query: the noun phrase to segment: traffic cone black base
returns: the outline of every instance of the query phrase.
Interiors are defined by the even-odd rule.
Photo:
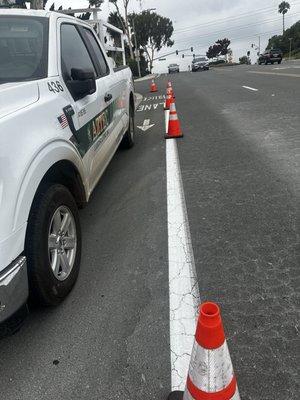
[[[175,391],[171,393],[170,394],[167,399],[168,400],[182,400],[183,398],[184,392],[182,391]]]
[[[172,139],[177,138],[175,139],[180,138],[182,138],[184,136],[181,132],[181,134],[175,137],[174,136],[170,136],[167,134],[165,134],[165,139]]]

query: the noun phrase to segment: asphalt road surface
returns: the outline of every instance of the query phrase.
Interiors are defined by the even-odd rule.
[[[221,306],[224,325],[242,400],[295,400],[299,398],[299,232],[300,64],[295,62],[281,65],[216,68],[207,72],[175,74],[171,76],[184,137],[177,140],[178,153],[201,301],[214,300]],[[32,310],[22,330],[15,335],[0,342],[1,399],[10,400],[143,400],[165,400],[171,389],[168,230],[166,178],[166,149],[163,103],[168,75],[157,78],[159,93],[149,94],[149,81],[138,82],[135,89],[145,96],[136,114],[136,145],[131,151],[118,151],[101,180],[88,207],[80,212],[83,231],[83,248],[82,267],[78,282],[71,294],[59,308]]]

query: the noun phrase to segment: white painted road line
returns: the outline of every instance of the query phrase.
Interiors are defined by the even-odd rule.
[[[247,86],[242,86],[243,88],[253,91],[258,91],[258,89]]]
[[[166,144],[167,195],[168,225],[168,248],[169,270],[169,292],[170,314],[170,339],[171,361],[171,385],[172,391],[177,390],[184,390],[185,386],[196,327],[196,322],[200,300],[198,284],[196,274],[194,258],[191,240],[182,181],[176,139],[167,139]]]
[[[248,73],[255,74],[268,75],[281,76],[295,78],[300,78],[300,74],[291,74],[287,73],[271,72],[252,71],[247,71]]]
[[[170,112],[169,110],[165,110],[165,132],[167,135],[168,131],[169,117]]]

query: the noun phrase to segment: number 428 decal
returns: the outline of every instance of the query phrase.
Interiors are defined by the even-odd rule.
[[[58,81],[55,82],[53,81],[49,82],[48,83],[48,88],[50,92],[56,93],[63,92],[64,90],[64,89],[60,82]]]

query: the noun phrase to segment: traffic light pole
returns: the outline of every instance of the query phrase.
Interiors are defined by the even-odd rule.
[[[182,52],[191,50],[191,46],[190,48],[179,50],[174,51],[160,56],[153,59],[153,61],[160,59],[164,57],[166,57],[170,55],[176,54],[177,55]]]
[[[141,78],[141,74],[140,61],[140,54],[139,50],[137,46],[137,41],[135,27],[134,19],[133,18],[132,26],[134,35],[135,49],[136,55],[135,53],[138,69],[138,73],[140,78]]]

